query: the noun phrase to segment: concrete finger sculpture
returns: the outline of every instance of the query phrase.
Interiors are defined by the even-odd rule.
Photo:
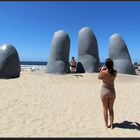
[[[51,49],[48,61],[47,68],[47,73],[60,74],[68,73],[70,72],[69,63],[69,57],[70,43],[70,39],[67,33],[62,30],[55,32],[55,33],[53,37],[51,45]]]
[[[21,71],[20,67],[20,63],[18,54],[14,46],[13,46],[9,44],[5,44],[7,45],[2,45],[0,49],[0,78],[15,78],[20,76],[20,71]]]
[[[118,72],[118,73],[127,74],[135,74],[135,70],[133,65],[131,59],[128,49],[124,41],[120,35],[118,34],[114,34],[110,37],[109,44],[109,57],[113,60],[114,64],[114,66]]]
[[[97,41],[95,36],[91,29],[89,27],[85,27],[83,28],[79,31],[78,42],[78,58],[77,69],[77,73],[81,73],[88,72],[86,73],[98,72],[98,70],[100,66],[100,61],[99,57]]]

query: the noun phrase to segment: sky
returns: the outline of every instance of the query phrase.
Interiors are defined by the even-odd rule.
[[[51,41],[55,32],[61,30],[67,32],[70,38],[70,52],[69,59],[73,56],[77,59],[78,55],[78,33],[82,27],[88,27],[92,30],[96,37],[98,45],[99,57],[102,63],[108,57],[109,51],[109,39],[111,35],[115,33],[119,33],[124,40],[128,48],[131,58],[133,62],[140,62],[140,2],[112,2],[102,2],[92,1],[88,2],[84,1],[74,2],[66,1],[68,2],[56,1],[19,1],[8,2],[0,1],[0,45],[7,44],[12,44],[16,49],[19,55],[20,61],[48,61],[49,55],[51,48]]]

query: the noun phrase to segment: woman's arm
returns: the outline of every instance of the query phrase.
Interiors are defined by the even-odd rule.
[[[101,70],[98,76],[98,79],[103,79],[103,77],[107,74],[108,70],[109,69],[104,69],[102,70]]]

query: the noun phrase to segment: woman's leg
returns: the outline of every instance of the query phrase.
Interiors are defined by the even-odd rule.
[[[74,73],[74,67],[72,67],[72,73]]]
[[[105,99],[102,99],[103,108],[103,112],[104,116],[105,126],[108,127],[108,98],[103,98]]]
[[[71,73],[73,73],[73,67],[71,65]]]
[[[109,112],[110,122],[110,126],[113,130],[113,126],[114,116],[114,112],[113,108],[115,97],[111,97],[113,98],[109,98]]]

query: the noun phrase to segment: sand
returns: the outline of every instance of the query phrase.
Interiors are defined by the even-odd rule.
[[[116,127],[113,130],[109,128],[105,128],[104,125],[102,106],[99,94],[101,89],[102,81],[97,79],[98,73],[84,74],[79,74],[57,75],[49,74],[41,72],[30,72],[22,71],[20,78],[12,79],[0,79],[0,137],[140,137],[140,75],[130,75],[118,74],[115,83],[116,93],[117,95],[114,106],[114,110],[115,116],[114,121]]]

